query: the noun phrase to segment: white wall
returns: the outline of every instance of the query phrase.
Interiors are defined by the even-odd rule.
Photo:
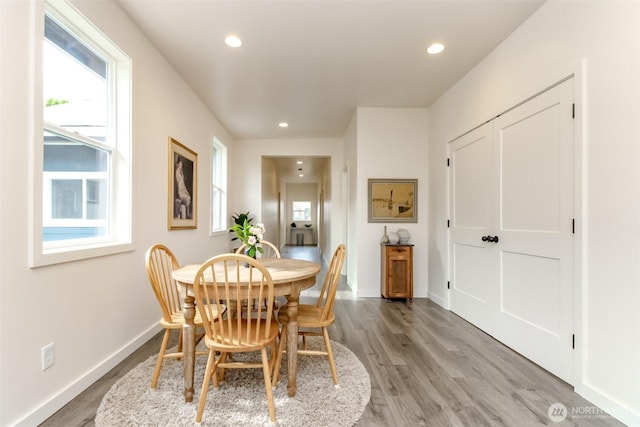
[[[261,222],[265,225],[265,232],[264,239],[278,246],[282,246],[286,242],[279,238],[278,221],[278,204],[279,182],[275,162],[273,158],[263,157],[261,164],[262,165],[261,176],[262,189],[261,191],[262,209],[260,214],[254,213],[250,214],[255,219],[254,223]],[[285,228],[285,222],[280,226]]]
[[[0,425],[36,425],[97,379],[157,332],[160,312],[147,280],[144,268],[144,253],[152,243],[163,242],[173,249],[182,263],[193,262],[228,249],[228,235],[209,237],[209,219],[210,145],[214,135],[233,150],[232,138],[113,1],[78,2],[78,8],[133,59],[133,150],[134,250],[127,253],[32,269],[27,268],[29,234],[28,211],[30,191],[30,149],[33,139],[40,139],[41,131],[34,129],[32,109],[41,108],[36,95],[29,91],[33,83],[31,68],[35,68],[32,43],[42,44],[41,39],[31,40],[35,25],[42,26],[43,7],[41,1],[0,1],[0,56],[3,62],[0,73],[0,121],[2,154],[0,158],[0,192],[2,196],[0,249],[2,264],[0,271]],[[198,226],[197,230],[167,231],[167,199],[168,139],[170,135],[198,153]],[[56,364],[43,372],[40,365],[41,346],[55,342]]]
[[[447,142],[570,72],[577,72],[584,89],[577,92],[578,135],[582,136],[578,146],[582,157],[581,188],[577,189],[582,208],[577,217],[581,269],[577,272],[576,367],[576,391],[630,425],[640,425],[640,285],[640,191],[640,167],[640,1],[588,1],[572,2],[551,0],[542,6],[536,13],[430,108],[429,150],[430,162],[430,230],[429,269],[430,297],[445,306],[448,299],[446,287],[448,261],[446,231],[442,226],[447,217],[446,148]],[[584,58],[584,69],[582,74],[581,62]]]
[[[356,198],[358,208],[356,212],[349,211],[350,215],[357,215],[357,228],[355,236],[358,248],[357,259],[357,295],[361,297],[380,297],[380,240],[384,232],[384,225],[388,225],[388,231],[395,231],[399,228],[407,228],[411,235],[410,243],[414,244],[414,297],[426,297],[428,290],[427,256],[428,250],[428,184],[427,161],[428,118],[426,109],[410,108],[357,108],[357,191]],[[368,223],[368,178],[418,179],[417,209],[418,223]]]
[[[343,163],[342,138],[310,138],[308,139],[273,139],[237,140],[235,146],[235,151],[230,169],[236,172],[234,176],[234,184],[230,189],[230,211],[243,212],[249,211],[253,213],[262,212],[262,201],[260,195],[261,168],[260,168],[262,156],[288,156],[293,155],[327,157],[331,157],[331,176],[336,178],[331,180],[331,200],[333,215],[344,212],[340,198],[336,199],[336,195],[340,194],[340,182],[337,178],[341,176],[341,167]],[[328,261],[335,247],[342,242],[340,223],[332,222],[325,231],[329,234],[328,239],[328,245],[323,255]],[[284,199],[285,183],[279,182],[283,199]],[[283,230],[287,228],[291,221],[282,224]],[[295,147],[294,154],[291,147]]]
[[[357,133],[358,115],[356,110],[351,120],[345,133],[343,150],[345,161],[342,169],[343,175],[342,187],[344,190],[343,199],[347,209],[343,217],[343,221],[345,225],[345,234],[347,239],[346,248],[346,252],[345,267],[347,275],[347,282],[353,292],[358,292],[358,269],[357,271],[359,253],[358,244],[358,224],[359,218],[358,214],[357,185],[358,181],[357,176]]]
[[[322,181],[320,187],[320,197],[318,229],[316,234],[318,240],[317,242],[321,252],[330,251],[331,249],[327,250],[327,245],[326,243],[328,239],[327,232],[330,228],[332,221],[331,211],[332,199],[332,189],[331,187],[332,179],[341,180],[343,177],[338,177],[332,178],[331,171],[331,161],[325,162],[322,175]]]

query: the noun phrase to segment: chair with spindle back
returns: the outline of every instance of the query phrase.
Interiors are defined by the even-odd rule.
[[[209,350],[209,354],[201,391],[196,419],[196,423],[201,423],[210,381],[213,380],[214,387],[218,388],[220,379],[224,379],[224,369],[235,368],[254,368],[263,370],[265,388],[271,422],[275,424],[276,418],[271,379],[275,358],[276,343],[279,329],[273,313],[274,287],[270,274],[266,268],[256,260],[242,254],[223,254],[211,258],[202,265],[194,277],[194,291],[196,303],[200,310],[205,329],[205,344]],[[214,315],[225,306],[251,306],[257,301],[257,317],[242,316],[241,310],[229,311],[217,322]],[[248,353],[260,351],[260,361],[241,360],[237,357],[228,357],[240,353]],[[267,347],[271,347],[271,358],[268,357]],[[267,305],[259,304],[263,300],[267,300]],[[216,352],[220,352],[220,356],[216,358]]]
[[[258,245],[262,248],[262,252],[258,252],[256,255],[257,259],[264,258],[282,258],[279,249],[272,243],[270,241],[262,240]],[[243,244],[234,252],[237,254],[244,254],[248,244]],[[278,309],[281,303],[277,298],[274,301],[274,310]],[[255,307],[253,307],[251,312],[255,312]]]
[[[182,310],[182,300],[177,286],[172,276],[173,270],[179,268],[179,264],[173,252],[163,244],[155,244],[148,249],[145,258],[145,266],[148,278],[162,312],[160,324],[164,329],[164,335],[151,383],[151,389],[156,388],[163,362],[166,358],[182,358],[182,331],[184,324],[184,318]],[[172,330],[179,330],[179,337],[177,351],[172,353],[166,353],[170,335]],[[201,328],[202,322],[197,312],[194,325]]]
[[[298,335],[302,337],[302,348],[297,350],[297,355],[310,355],[327,357],[335,386],[338,387],[338,377],[327,328],[335,322],[335,317],[333,306],[346,253],[345,245],[341,244],[335,250],[325,276],[320,294],[315,304],[298,304]],[[288,317],[286,310],[278,310],[277,319],[282,326],[278,351],[273,378],[273,384],[277,384],[279,377],[280,365],[287,337]],[[307,349],[306,336],[323,336],[325,350],[313,350]]]
[[[257,257],[262,258],[280,258],[281,256],[280,252],[276,246],[272,243],[263,239],[258,245],[262,247],[262,253],[258,252]],[[235,254],[243,254],[248,244],[242,244],[239,248],[235,250]]]

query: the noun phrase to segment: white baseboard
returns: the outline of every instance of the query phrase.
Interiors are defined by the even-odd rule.
[[[575,386],[575,391],[584,398],[593,404],[593,407],[587,408],[569,408],[570,413],[572,410],[576,413],[571,416],[575,422],[579,423],[580,419],[602,417],[602,414],[597,413],[598,410],[602,410],[612,417],[629,426],[640,426],[640,412],[624,405],[597,389],[585,384]]]
[[[48,418],[73,399],[116,366],[154,336],[161,330],[160,324],[155,324],[119,349],[65,388],[61,390],[50,399],[40,405],[13,425],[19,427],[28,427],[37,426]]]
[[[449,310],[449,309],[446,304],[446,301],[442,298],[430,292],[428,292],[427,297],[434,302],[443,308]]]

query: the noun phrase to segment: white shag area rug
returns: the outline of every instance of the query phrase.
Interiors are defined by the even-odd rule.
[[[297,392],[295,397],[289,398],[287,394],[286,353],[283,357],[280,380],[274,392],[277,426],[316,427],[352,427],[361,417],[371,397],[370,378],[364,366],[350,350],[339,343],[331,341],[340,384],[339,388],[334,387],[327,358],[315,356],[299,356],[297,371]],[[195,426],[195,420],[207,356],[197,356],[195,374],[195,393],[193,402],[185,403],[183,395],[183,361],[166,360],[163,365],[157,388],[151,391],[150,384],[157,355],[139,364],[114,384],[104,397],[97,411],[95,422],[97,427],[142,426]],[[216,390],[211,383],[201,426],[258,426],[269,425],[268,407],[261,369],[226,369],[225,379]],[[313,337],[307,340],[309,348],[320,348],[321,338]],[[236,355],[237,360],[243,355]]]

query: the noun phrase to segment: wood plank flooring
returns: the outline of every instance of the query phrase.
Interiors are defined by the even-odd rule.
[[[357,425],[365,427],[388,426],[518,426],[624,426],[607,414],[571,417],[572,409],[595,412],[596,407],[573,392],[572,387],[492,338],[464,320],[427,299],[414,299],[412,303],[401,301],[387,302],[381,298],[353,299],[345,283],[341,283],[335,307],[337,322],[329,329],[332,340],[340,342],[356,354],[369,372],[372,388],[371,401]],[[151,355],[156,354],[160,346],[160,333],[115,368],[46,421],[41,426],[93,426],[96,411],[104,394],[124,374]],[[289,246],[283,249],[283,256],[295,258],[318,260],[318,250],[314,247]],[[549,405],[557,402],[565,404],[570,416],[561,423],[552,422],[548,416]],[[322,276],[307,295],[312,294],[321,284]],[[303,300],[310,301],[312,297],[306,296]]]

